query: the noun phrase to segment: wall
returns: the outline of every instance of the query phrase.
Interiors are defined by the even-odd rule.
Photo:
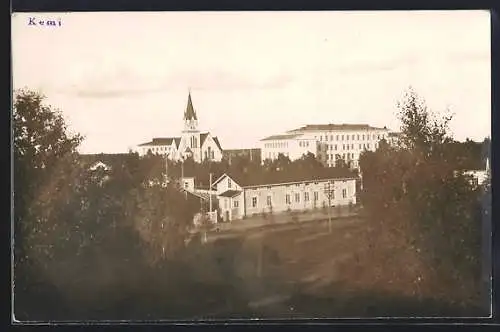
[[[214,159],[211,160],[217,161],[217,162],[222,160],[223,154],[222,156],[222,152],[216,144],[211,135],[209,134],[206,138],[202,148],[201,151],[201,155],[202,161],[205,157],[205,151],[207,151],[210,146],[210,150],[214,152]]]
[[[328,198],[324,191],[325,186],[329,181],[320,181],[316,182],[308,182],[251,188],[245,188],[244,193],[244,198],[246,211],[246,215],[260,214],[264,212],[269,213],[271,209],[267,204],[267,197],[271,196],[272,211],[274,213],[287,211],[288,209],[301,211],[314,209],[314,207],[320,208],[328,204]],[[348,205],[349,203],[356,204],[356,182],[353,178],[349,180],[334,180],[333,186],[334,188],[334,197],[331,202],[331,206],[344,205]],[[252,201],[253,197],[257,197],[257,204],[254,208]],[[315,203],[314,196],[314,192],[318,193],[318,199]],[[290,198],[290,203],[285,202],[287,193]],[[342,197],[343,189],[346,189],[346,198]],[[305,193],[308,193],[309,199],[305,201]],[[299,202],[296,201],[296,194],[299,194]]]

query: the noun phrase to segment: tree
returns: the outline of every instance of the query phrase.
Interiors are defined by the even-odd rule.
[[[377,232],[377,242],[382,243],[384,238],[402,250],[417,252],[433,268],[426,272],[434,271],[447,287],[457,288],[453,295],[470,292],[478,271],[480,252],[480,223],[478,219],[480,208],[478,194],[459,170],[460,166],[448,127],[451,116],[438,117],[428,110],[423,99],[411,88],[398,105],[401,124],[401,146],[395,149],[388,146],[382,146],[375,152],[364,152],[360,158],[360,165],[363,172],[363,187],[362,200],[372,220],[372,224]],[[453,291],[448,288],[448,296]]]
[[[35,212],[40,198],[64,192],[71,189],[74,183],[69,175],[74,173],[71,169],[76,159],[76,149],[84,138],[78,134],[70,134],[67,129],[62,114],[58,111],[43,103],[45,97],[35,92],[27,90],[20,90],[15,92],[13,111],[14,179],[14,219],[15,261],[19,262],[28,258],[28,250],[43,250],[35,243],[30,241],[34,236],[39,237],[46,233],[51,226],[43,224]]]

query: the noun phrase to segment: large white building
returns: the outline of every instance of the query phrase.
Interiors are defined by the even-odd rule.
[[[364,151],[376,151],[380,140],[388,138],[389,130],[386,128],[379,128],[364,124],[320,124],[316,125],[307,125],[303,127],[289,131],[281,135],[276,135],[265,138],[260,141],[261,155],[262,160],[277,158],[280,153],[294,160],[309,152],[313,153],[324,164],[330,167],[336,165],[342,159],[353,168],[357,168],[360,154]]]
[[[217,194],[219,208],[223,219],[229,221],[263,213],[277,213],[287,211],[302,211],[329,206],[356,204],[356,175],[349,171],[345,170],[326,169],[322,174],[308,174],[303,176],[287,175],[283,176],[273,175],[273,178],[252,177],[251,175],[234,175],[224,174],[212,184]],[[328,191],[332,194],[329,198]]]
[[[204,160],[219,161],[223,158],[222,149],[219,141],[216,136],[212,136],[210,132],[201,132],[198,128],[198,119],[192,103],[191,96],[189,92],[187,106],[184,115],[184,129],[180,137],[157,138],[153,138],[152,141],[140,144],[137,148],[137,152],[142,156],[150,152],[154,154],[166,155],[170,160],[180,160],[183,158],[192,157],[196,163]]]

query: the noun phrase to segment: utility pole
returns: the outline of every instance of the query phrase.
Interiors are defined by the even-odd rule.
[[[332,230],[331,227],[331,202],[333,191],[333,190],[331,182],[328,182],[324,187],[324,193],[327,195],[328,199],[328,222],[329,232],[330,234]]]
[[[209,213],[211,219],[212,217],[212,173],[210,173],[209,176]]]
[[[165,153],[165,183],[167,187],[168,185],[168,153]]]

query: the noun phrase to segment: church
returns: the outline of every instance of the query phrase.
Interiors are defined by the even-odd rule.
[[[192,103],[191,93],[189,91],[187,105],[184,115],[184,128],[180,137],[167,137],[153,138],[152,141],[144,143],[138,145],[137,151],[141,157],[149,153],[163,155],[172,160],[177,161],[192,157],[194,161],[199,163],[205,160],[216,161],[221,161],[224,154],[217,136],[212,136],[210,132],[201,132],[198,127],[198,118]]]

